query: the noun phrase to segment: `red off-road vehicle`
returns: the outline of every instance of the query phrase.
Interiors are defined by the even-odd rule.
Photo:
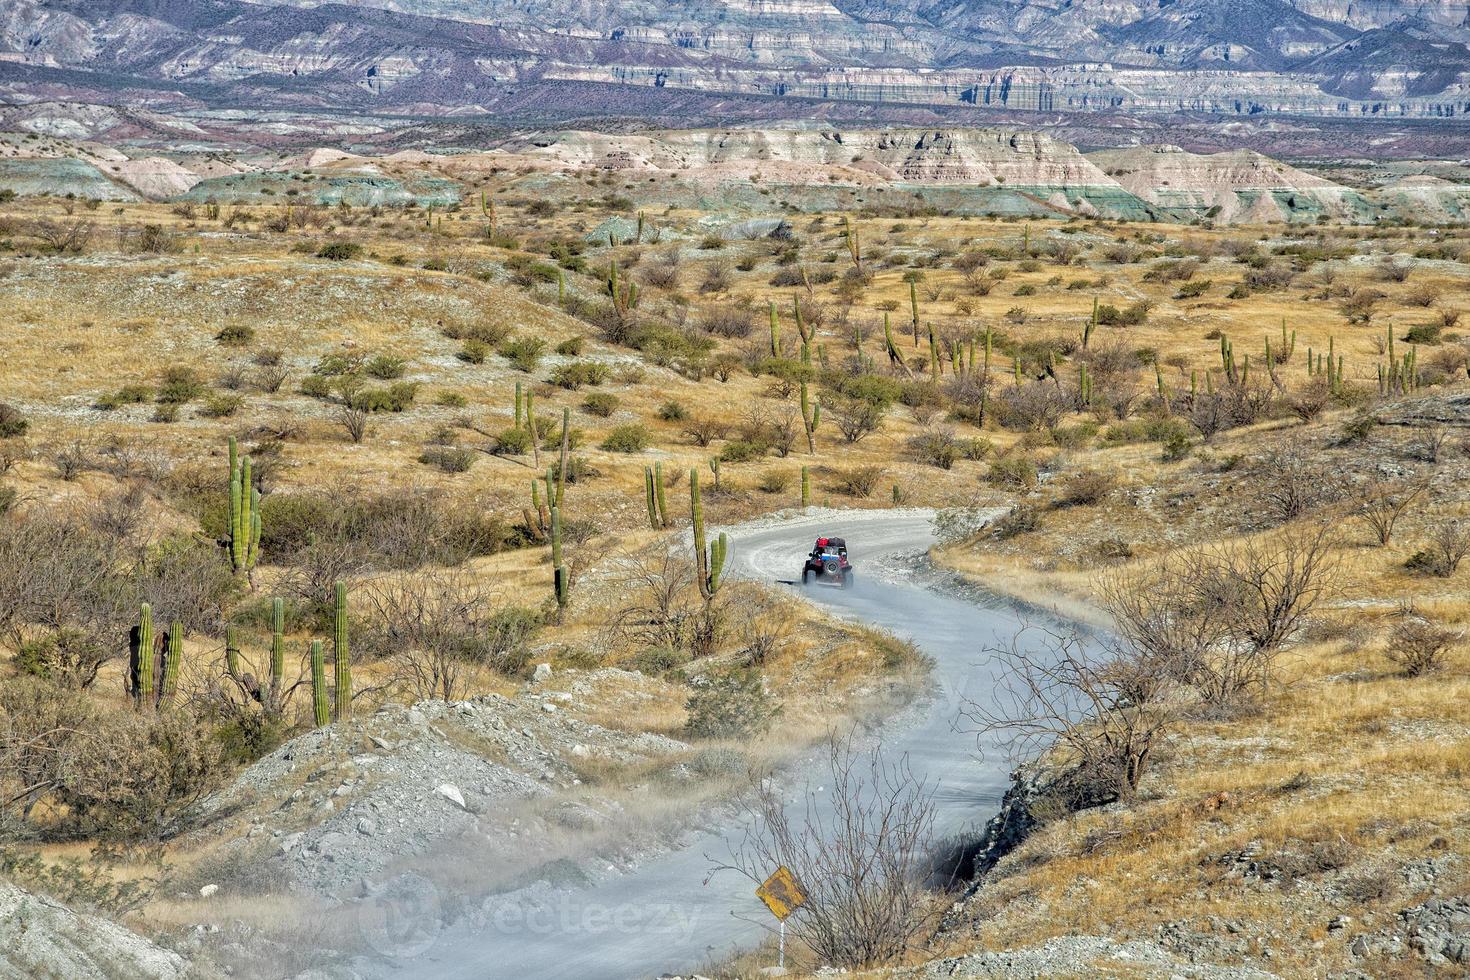
[[[802,584],[813,582],[847,589],[852,583],[853,571],[849,561],[845,540],[838,537],[819,537],[807,558],[802,571]]]

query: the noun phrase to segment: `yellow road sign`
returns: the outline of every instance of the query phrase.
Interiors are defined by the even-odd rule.
[[[791,871],[782,865],[756,890],[756,894],[779,920],[783,921],[807,901],[807,897]]]

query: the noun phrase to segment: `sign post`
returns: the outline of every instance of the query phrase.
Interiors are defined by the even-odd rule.
[[[807,896],[790,870],[782,865],[756,890],[756,895],[778,919],[779,927],[779,957],[778,968],[784,971],[784,951],[785,919],[807,902]]]

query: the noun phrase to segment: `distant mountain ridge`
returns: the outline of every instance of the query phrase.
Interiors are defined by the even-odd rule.
[[[179,92],[201,104],[457,117],[520,114],[528,104],[550,116],[571,116],[590,92],[614,87],[631,116],[677,92],[715,108],[721,98],[770,100],[773,117],[803,116],[809,109],[782,100],[1044,112],[1151,114],[1188,112],[1241,116],[1284,114],[1350,119],[1457,119],[1470,111],[1470,0],[1003,0],[994,4],[963,0],[655,0],[607,3],[554,0],[11,0],[0,13],[0,86],[12,99],[57,98],[82,83],[105,90],[133,86]]]

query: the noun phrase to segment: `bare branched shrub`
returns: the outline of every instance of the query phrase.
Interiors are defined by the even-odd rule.
[[[1016,429],[1053,431],[1073,409],[1073,399],[1057,385],[1048,381],[1034,381],[1023,385],[1003,388],[997,399],[997,408],[1000,420],[1006,427]]]
[[[619,555],[614,562],[614,574],[623,602],[610,620],[611,627],[618,633],[640,646],[673,650],[688,650],[691,646],[701,603],[695,590],[692,566],[684,554],[676,554],[662,544],[646,550]]]
[[[1312,457],[1296,446],[1284,446],[1272,449],[1263,455],[1253,471],[1258,490],[1257,495],[1260,508],[1276,523],[1285,523],[1302,516],[1311,510],[1339,499],[1344,489],[1340,474]]]
[[[507,629],[505,605],[470,575],[452,570],[436,570],[409,577],[375,580],[353,592],[362,611],[355,644],[360,653],[389,662],[396,679],[418,699],[456,700],[464,695],[475,668],[486,667],[511,676],[524,670],[529,654],[525,643],[539,623],[537,614],[521,610]]]
[[[1113,620],[1115,633],[1143,658],[1193,688],[1205,703],[1215,708],[1233,708],[1265,694],[1273,680],[1278,652],[1299,630],[1305,618],[1331,590],[1336,566],[1330,552],[1332,541],[1325,529],[1278,532],[1269,540],[1220,545],[1167,558],[1145,571],[1119,571],[1103,577],[1099,599]]]
[[[1428,479],[1409,482],[1394,483],[1383,481],[1376,481],[1354,492],[1360,501],[1355,515],[1370,528],[1379,546],[1387,546],[1390,542],[1398,520],[1414,501],[1427,491],[1429,483]]]
[[[749,807],[753,822],[728,862],[717,864],[717,870],[734,870],[758,885],[778,865],[791,870],[808,899],[787,922],[787,929],[822,962],[851,969],[892,961],[908,951],[927,923],[924,883],[928,852],[933,842],[934,807],[929,786],[913,773],[906,759],[887,761],[878,749],[858,751],[848,739],[833,739],[829,750],[828,773],[820,790],[808,787],[804,807],[788,807],[780,789],[765,780]]]
[[[337,412],[337,422],[344,430],[353,443],[361,443],[367,434],[370,415],[368,411],[343,404]]]
[[[1024,760],[1055,750],[1060,765],[1082,772],[1087,782],[1107,787],[1106,799],[1131,798],[1158,743],[1180,716],[1182,702],[1176,693],[1178,672],[1172,665],[1159,663],[1152,651],[1125,642],[1103,645],[1081,634],[1027,624],[1006,643],[989,648],[989,664],[995,678],[990,696],[967,700],[961,714],[983,745],[993,742],[1007,750],[1013,759]]]
[[[58,254],[79,254],[85,251],[93,237],[96,228],[91,221],[83,218],[78,218],[67,222],[56,222],[49,219],[39,219],[32,227],[32,234],[39,238],[48,251]]]
[[[1445,665],[1449,651],[1462,639],[1463,635],[1419,615],[1411,607],[1405,610],[1390,634],[1386,653],[1390,660],[1399,666],[1406,676],[1415,677],[1440,671]]]
[[[1470,521],[1462,519],[1447,519],[1438,522],[1430,528],[1425,546],[1408,560],[1407,567],[1439,577],[1453,576],[1466,556],[1470,554]]]

